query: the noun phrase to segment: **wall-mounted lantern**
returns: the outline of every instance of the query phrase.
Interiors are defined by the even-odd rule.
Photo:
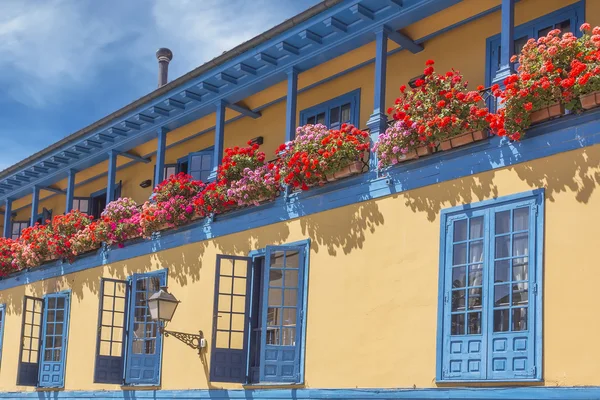
[[[200,353],[202,348],[206,347],[206,341],[202,332],[201,329],[197,335],[186,333],[166,330],[165,328],[167,323],[171,321],[179,303],[175,296],[168,292],[167,287],[162,287],[159,291],[153,294],[148,300],[148,305],[151,318],[159,323],[159,331],[166,336],[164,337],[172,336],[189,346],[197,350],[200,355]]]

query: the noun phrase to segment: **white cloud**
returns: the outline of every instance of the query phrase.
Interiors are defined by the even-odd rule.
[[[61,96],[74,88],[91,87],[102,82],[93,82],[97,75],[109,63],[120,63],[129,70],[122,70],[122,78],[153,73],[157,68],[153,53],[159,47],[170,47],[174,53],[174,59],[170,67],[170,79],[175,78],[262,32],[294,14],[302,7],[294,0],[288,3],[277,0],[151,0],[136,0],[125,2],[114,0],[95,2],[72,0],[50,0],[33,3],[20,0],[1,0],[0,29],[0,69],[4,71],[0,78],[0,82],[12,99],[29,106],[43,107],[51,103],[60,103]]]
[[[120,39],[124,34],[111,25],[109,21],[86,16],[85,2],[57,0],[38,2],[32,8],[32,3],[15,0],[2,0],[2,13],[0,17],[0,68],[6,72],[0,77],[9,94],[16,100],[25,104],[43,106],[52,96],[59,97],[61,91],[72,85],[81,84],[105,63],[111,61],[111,54],[105,51],[106,46]]]

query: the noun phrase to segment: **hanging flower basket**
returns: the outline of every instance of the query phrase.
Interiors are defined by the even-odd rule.
[[[565,109],[563,103],[556,103],[549,106],[540,109],[532,113],[530,117],[531,121],[531,124],[540,123],[564,115]]]
[[[361,161],[356,161],[351,163],[337,171],[331,174],[327,174],[326,177],[327,181],[331,182],[351,176],[362,172],[363,162]]]
[[[582,108],[586,110],[592,109],[596,107],[600,106],[600,91],[597,91],[583,95],[580,96],[580,100]]]

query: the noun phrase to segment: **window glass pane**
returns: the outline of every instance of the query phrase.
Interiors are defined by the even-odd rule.
[[[469,266],[469,286],[481,286],[483,282],[482,283],[483,275],[483,264],[477,264]]]
[[[480,309],[482,306],[482,288],[474,288],[468,290],[468,309],[471,310],[476,309]]]
[[[340,120],[340,109],[339,107],[335,107],[330,110],[330,125],[339,124]]]
[[[529,223],[529,208],[519,208],[514,210],[513,221],[513,231],[523,231],[528,229]]]
[[[529,38],[528,36],[524,36],[514,40],[514,46],[513,51],[514,49],[514,54],[518,56],[521,52],[524,46],[527,42]]]
[[[495,278],[494,282],[496,283],[503,282],[508,282],[510,279],[510,260],[503,260],[501,261],[496,261],[494,266],[495,272]]]
[[[80,201],[79,208],[80,211],[85,213],[89,212],[89,200],[85,199],[81,199]]]
[[[561,30],[562,35],[563,34],[571,31],[571,27],[570,20],[568,19],[555,25],[555,28]]]
[[[316,117],[314,116],[307,118],[307,124],[315,125],[314,124],[316,123]]]
[[[551,25],[549,26],[548,26],[538,30],[538,38],[541,37],[546,36],[553,28],[553,26]]]
[[[495,233],[497,234],[501,234],[506,233],[510,231],[510,211],[502,211],[504,212],[499,212],[495,214]]]
[[[452,293],[452,311],[464,311],[465,307],[466,290],[453,290]]]
[[[470,263],[476,263],[483,262],[483,243],[482,239],[477,241],[471,242],[469,245],[470,259]]]
[[[465,333],[465,316],[462,312],[461,314],[455,314],[451,316],[451,335],[464,335]]]
[[[495,296],[494,294],[495,301],[494,305],[497,306],[508,306],[510,302],[509,301],[509,296],[510,298],[509,291],[510,285],[506,284],[502,284],[504,285],[498,285],[494,287]]]
[[[453,246],[453,265],[458,265],[467,263],[466,262],[466,255],[467,245],[465,244],[457,244]]]
[[[473,334],[481,334],[481,322],[482,324],[481,312],[473,312],[467,314],[468,318],[468,334],[472,335]]]
[[[516,308],[511,311],[513,312],[512,317],[512,331],[522,331],[527,330],[527,308]]]
[[[509,257],[510,255],[510,235],[506,235],[506,236],[497,237],[495,240],[495,254],[496,258],[500,258]]]
[[[346,123],[350,122],[351,118],[351,103],[347,103],[341,106],[341,121],[342,123]]]
[[[528,267],[527,256],[522,258],[516,258],[512,260],[513,266],[513,281],[519,281],[528,280]]]
[[[510,309],[503,309],[494,311],[494,332],[503,332],[509,330],[509,315]]]
[[[206,154],[202,156],[202,169],[205,170],[210,170],[212,167],[212,155],[210,154]]]
[[[325,113],[319,113],[316,117],[316,123],[319,124],[325,124]]]
[[[463,267],[457,267],[453,268],[452,283],[452,287],[454,288],[458,288],[465,287],[466,281],[466,267],[462,266]]]
[[[526,233],[523,233],[514,235],[513,244],[513,256],[528,256],[528,247],[529,235]]]
[[[476,217],[470,219],[470,239],[475,239],[482,238],[483,236],[483,217]]]
[[[467,221],[466,219],[462,219],[454,222],[454,233],[453,238],[454,242],[457,242],[466,240],[467,236]]]

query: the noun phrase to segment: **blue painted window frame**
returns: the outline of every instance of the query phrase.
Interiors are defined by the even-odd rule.
[[[214,146],[211,146],[195,152],[192,152],[178,159],[176,166],[177,166],[176,173],[184,172],[190,175],[191,157],[195,155],[210,155],[214,157]],[[187,170],[183,171],[182,164],[186,164],[186,169]]]
[[[348,122],[357,127],[359,127],[360,109],[360,89],[357,89],[322,103],[303,110],[300,113],[300,125],[306,125],[309,118],[317,115],[321,113],[325,113],[324,125],[332,129],[339,129],[340,124],[331,125],[330,120],[330,114],[331,110],[340,107],[345,104],[350,103],[350,118]],[[340,113],[340,120],[341,118],[341,111]]]
[[[95,358],[94,373],[94,383],[107,383],[122,384],[124,376],[124,362],[125,358],[129,295],[130,290],[128,281],[105,278],[101,278],[99,303],[98,312],[98,323]],[[123,287],[123,296],[119,295],[118,285]],[[122,313],[122,320],[120,324],[117,315]],[[121,347],[120,355],[118,351],[119,343]],[[118,305],[122,302],[123,309]],[[120,341],[118,337],[120,331]],[[108,354],[102,354],[108,352]]]
[[[438,296],[438,313],[436,378],[437,382],[480,382],[484,381],[505,382],[542,381],[542,332],[543,326],[542,315],[543,248],[544,240],[544,188],[530,191],[499,198],[442,210],[440,216],[441,227],[440,242]],[[449,270],[453,266],[449,259],[449,245],[453,239],[451,235],[453,222],[459,219],[469,218],[486,213],[491,216],[495,212],[511,210],[530,206],[529,232],[533,232],[534,236],[529,239],[530,247],[533,243],[534,250],[529,252],[529,270],[530,278],[529,301],[530,325],[527,330],[531,337],[533,347],[532,351],[533,367],[525,376],[504,378],[496,374],[496,378],[487,378],[491,373],[491,365],[484,359],[490,352],[490,345],[485,343],[483,366],[485,370],[481,377],[463,377],[462,375],[452,376],[448,371],[444,371],[444,358],[451,358],[444,346],[449,347],[447,341],[452,337],[447,330],[447,316],[451,311],[451,289],[448,282]],[[483,291],[482,312],[493,319],[493,306],[491,300],[487,300],[487,295],[494,284],[492,277],[485,277],[486,271],[493,268],[484,268],[483,287],[488,289]],[[495,332],[483,331],[482,335],[485,341],[494,338]],[[487,225],[485,235],[492,243],[495,236],[493,231],[489,231]],[[484,258],[484,264],[490,266],[494,259],[492,253]],[[486,323],[481,323],[485,330]],[[487,249],[493,248],[490,244]],[[493,220],[488,216],[488,221]],[[489,221],[488,225],[494,225]]]
[[[90,214],[91,201],[91,197],[74,197],[73,199],[72,210],[78,210],[83,213],[88,214]],[[82,209],[81,206],[81,202],[83,201],[87,201],[87,208]]]
[[[161,381],[163,337],[158,328],[158,322],[150,320],[149,311],[146,304],[145,307],[144,338],[136,340],[144,342],[144,346],[153,340],[154,353],[133,353],[134,338],[133,331],[136,323],[136,307],[143,310],[145,306],[137,306],[135,301],[137,292],[135,285],[138,279],[151,278],[157,278],[159,281],[159,286],[166,286],[168,278],[168,269],[161,270],[144,273],[134,274],[128,277],[129,287],[128,305],[127,314],[126,349],[124,363],[124,385],[131,386],[146,386],[153,387],[160,386]],[[145,378],[143,369],[148,370],[154,368],[153,376]],[[148,334],[148,325],[152,325],[151,331],[155,334],[148,342],[147,332]],[[147,366],[146,360],[154,358],[155,366]],[[141,372],[141,376],[136,376],[138,372]]]
[[[23,230],[30,226],[30,221],[12,221],[11,234],[11,238],[15,240],[19,238],[21,235]],[[18,225],[17,229],[17,233],[15,235],[15,225]]]
[[[578,36],[582,35],[578,28],[585,20],[585,0],[580,0],[579,2],[572,4],[520,25],[514,28],[514,42],[524,37],[538,39],[538,31],[551,25],[554,25],[567,19],[570,19],[570,28],[571,32]],[[497,34],[486,39],[486,68],[485,81],[486,87],[490,86],[496,73],[496,69],[494,60],[497,59],[500,46],[500,34]]]
[[[220,279],[220,262],[224,259],[236,260],[240,262],[248,262],[248,277],[250,282],[246,281],[246,313],[244,321],[246,328],[244,333],[245,341],[245,354],[239,355],[237,350],[227,355],[227,348],[221,348],[218,359],[211,358],[211,382],[236,382],[249,385],[274,384],[304,384],[305,352],[306,324],[310,246],[310,239],[282,245],[268,246],[263,249],[251,251],[248,257],[217,255],[216,280]],[[297,303],[295,349],[297,361],[294,361],[294,379],[265,379],[264,373],[260,371],[260,377],[254,377],[253,366],[251,364],[255,350],[260,347],[260,363],[257,368],[264,366],[266,337],[264,326],[266,319],[267,297],[268,289],[263,283],[268,273],[267,262],[270,252],[282,250],[298,250],[302,252],[299,259]],[[228,359],[234,356],[238,359],[242,357],[246,368],[241,379],[238,373],[229,367],[238,367]],[[218,282],[215,281],[215,312],[213,316],[214,324],[217,325],[218,311]],[[260,331],[260,340],[253,344],[251,330]],[[215,347],[217,327],[213,325],[213,352]],[[257,326],[253,326],[252,321],[256,321]],[[220,369],[219,373],[215,374],[215,369]],[[213,365],[216,361],[220,365]]]
[[[6,321],[6,305],[4,304],[0,304],[0,370],[1,372],[2,360],[3,339],[4,333],[4,329]]]
[[[70,305],[71,291],[67,290],[58,293],[45,295],[43,299],[44,301],[44,307],[43,311],[41,344],[39,360],[39,368],[38,387],[45,388],[63,388],[64,386],[66,367],[66,355],[68,348],[68,340],[70,313]],[[56,320],[58,312],[63,310],[63,320],[60,324],[62,327],[62,332],[58,333]],[[57,348],[60,355],[58,360],[46,360],[45,354],[50,350],[55,358]],[[58,304],[60,299],[64,300],[62,309]],[[54,312],[55,317],[51,319],[49,317],[50,312]],[[48,330],[51,322],[53,327],[52,331]],[[54,300],[54,307],[49,306],[52,300]],[[51,340],[52,346],[48,348],[49,339]],[[57,342],[58,338],[62,343]],[[44,376],[47,375],[49,379]]]

